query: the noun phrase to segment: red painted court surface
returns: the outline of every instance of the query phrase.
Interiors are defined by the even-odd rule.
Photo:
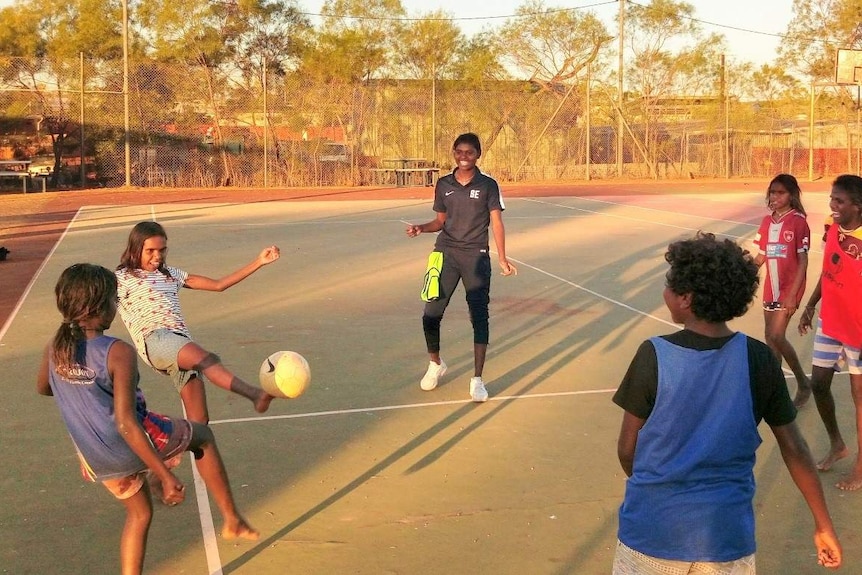
[[[504,187],[508,255],[519,267],[518,277],[493,277],[491,340],[485,374],[492,400],[479,406],[468,402],[467,388],[472,364],[472,337],[462,291],[456,295],[443,323],[443,357],[451,368],[438,389],[425,393],[417,386],[426,364],[418,289],[433,237],[406,238],[403,223],[431,220],[431,188],[268,192],[176,191],[73,192],[0,196],[0,243],[13,251],[0,266],[3,300],[0,340],[0,384],[5,393],[0,422],[0,455],[6,463],[0,482],[0,572],[115,574],[123,510],[101,487],[80,481],[76,460],[53,400],[35,395],[35,370],[42,349],[60,321],[53,304],[53,286],[62,269],[81,260],[114,267],[133,223],[154,217],[168,230],[171,265],[217,277],[248,263],[266,244],[279,244],[283,257],[223,294],[183,292],[183,308],[194,337],[246,380],[256,382],[259,363],[275,350],[297,350],[310,361],[313,384],[302,398],[275,402],[265,415],[255,414],[247,402],[211,387],[208,392],[212,422],[240,508],[262,533],[260,542],[227,542],[217,536],[222,521],[186,460],[177,473],[191,488],[183,506],[156,508],[147,556],[146,573],[564,574],[609,573],[625,479],[616,459],[616,438],[622,414],[610,398],[638,345],[647,337],[675,330],[662,301],[666,244],[702,229],[749,243],[764,212],[765,182]],[[758,567],[761,573],[819,573],[811,541],[812,522],[784,467],[768,427],[762,426],[757,472]],[[862,558],[857,528],[862,518],[862,494],[840,492],[831,486],[851,464],[845,459],[821,477],[845,551],[845,571],[852,572]],[[181,406],[168,381],[142,365],[142,386],[152,409],[178,415]],[[814,238],[827,210],[828,183],[802,184]],[[827,448],[826,437],[812,402],[797,418],[816,456]],[[854,438],[852,403],[844,374],[834,388],[844,437]],[[759,337],[763,330],[762,312],[756,307],[732,326]],[[805,364],[810,365],[812,339],[789,335]],[[809,287],[815,282],[822,255],[817,246],[811,256]],[[109,333],[129,338],[119,321]]]

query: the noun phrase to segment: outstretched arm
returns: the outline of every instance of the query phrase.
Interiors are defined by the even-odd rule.
[[[409,224],[405,230],[408,237],[415,237],[423,233],[434,233],[441,230],[446,220],[446,212],[437,212],[436,218],[432,221],[417,225]]]
[[[512,275],[517,275],[517,269],[514,265],[510,263],[506,256],[505,229],[502,218],[502,214],[500,210],[492,210],[490,213],[490,220],[500,265],[502,270],[501,274],[505,276]]]
[[[781,426],[771,427],[780,449],[784,461],[796,486],[802,494],[812,514],[815,524],[814,540],[819,564],[831,568],[839,568],[842,561],[842,550],[833,526],[816,469],[806,442],[794,422]]]
[[[118,431],[132,450],[159,478],[163,486],[164,499],[165,503],[176,504],[184,500],[184,487],[181,481],[167,468],[160,455],[155,449],[137,417],[136,408],[137,358],[133,347],[122,341],[117,341],[110,348],[107,360],[108,371],[113,381],[115,418]]]
[[[218,279],[214,279],[204,276],[189,274],[184,285],[191,289],[220,292],[229,288],[243,280],[255,272],[262,267],[271,263],[279,259],[280,255],[279,247],[273,245],[264,249],[254,261],[228,275]]]

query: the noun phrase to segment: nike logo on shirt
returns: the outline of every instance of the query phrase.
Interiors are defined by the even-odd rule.
[[[450,190],[452,191],[447,191],[445,194],[445,196],[448,196],[456,192],[454,191],[456,190]]]

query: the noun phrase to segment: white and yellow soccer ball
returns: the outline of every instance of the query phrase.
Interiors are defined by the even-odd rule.
[[[259,375],[261,387],[272,396],[284,398],[296,398],[303,394],[309,385],[311,378],[310,368],[305,358],[298,353],[291,351],[277,351],[264,360],[260,368]]]

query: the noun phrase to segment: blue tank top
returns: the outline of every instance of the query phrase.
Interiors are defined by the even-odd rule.
[[[53,359],[49,359],[49,382],[67,429],[82,460],[82,466],[91,480],[102,480],[123,477],[146,469],[146,465],[131,449],[117,429],[114,414],[113,382],[108,374],[107,365],[108,352],[117,339],[104,335],[97,338],[81,341],[76,351],[77,364],[65,375],[58,374]],[[140,423],[148,414],[143,395],[136,380],[136,414]]]
[[[638,436],[632,474],[627,483],[624,501],[619,512],[619,539],[632,549],[657,558],[685,561],[723,562],[736,560],[755,552],[754,514],[752,504],[755,487],[753,472],[755,453],[761,442],[753,413],[746,336],[739,332],[720,349],[703,351],[680,347],[658,337],[651,339],[658,361],[658,385],[655,406]]]

